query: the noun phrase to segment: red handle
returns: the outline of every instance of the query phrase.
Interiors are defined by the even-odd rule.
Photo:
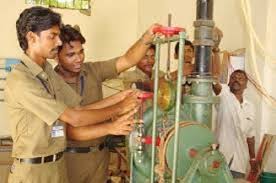
[[[152,136],[147,136],[143,138],[143,142],[146,144],[151,145],[152,143]],[[161,141],[160,137],[157,137],[156,140],[156,146],[159,146],[160,145],[160,141]]]
[[[157,27],[153,29],[153,33],[160,33],[166,36],[170,36],[175,35],[180,33],[178,32],[185,32],[185,29],[180,27]]]
[[[151,92],[143,92],[142,94],[138,96],[138,99],[144,100],[149,99],[153,97],[153,93]]]

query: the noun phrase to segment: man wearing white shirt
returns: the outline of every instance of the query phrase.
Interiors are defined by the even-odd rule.
[[[218,83],[213,86],[215,94],[220,96],[220,102],[217,107],[217,114],[216,129],[215,131],[218,142],[220,145],[220,150],[224,155],[230,167],[231,172],[234,178],[244,178],[246,172],[248,161],[253,171],[257,171],[258,165],[255,159],[255,115],[254,106],[242,96],[246,88],[248,79],[245,72],[241,70],[236,70],[231,74],[230,79],[228,86]]]

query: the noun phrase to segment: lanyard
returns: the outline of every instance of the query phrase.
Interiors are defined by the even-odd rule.
[[[84,77],[82,74],[80,77],[80,96],[83,96],[84,88]]]

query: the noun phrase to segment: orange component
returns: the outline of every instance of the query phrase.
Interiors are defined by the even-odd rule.
[[[199,153],[198,152],[196,149],[192,148],[189,150],[189,156],[192,158],[197,157],[195,156]]]
[[[220,162],[218,161],[213,161],[212,168],[215,168],[216,169],[220,167]]]

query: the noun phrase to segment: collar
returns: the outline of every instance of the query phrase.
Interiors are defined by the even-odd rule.
[[[143,72],[142,70],[137,67],[136,67],[135,71],[140,75],[144,76],[143,77],[143,78],[150,79],[148,75]]]
[[[80,71],[80,75],[78,76],[87,76],[88,72],[85,68],[84,64],[83,64]]]
[[[48,78],[48,76],[46,72],[49,71],[50,67],[51,67],[50,62],[49,64],[46,60],[45,67],[45,72],[42,67],[41,67],[27,56],[27,55],[24,54],[22,58],[22,61],[34,76],[38,76],[39,78],[45,80],[45,82]]]

